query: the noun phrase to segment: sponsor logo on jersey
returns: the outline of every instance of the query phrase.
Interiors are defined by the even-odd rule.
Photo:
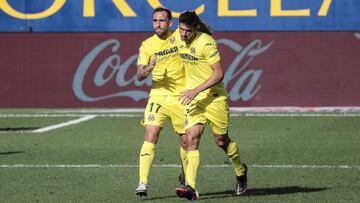
[[[166,49],[164,50],[156,53],[157,56],[163,56],[174,53],[178,52],[178,47],[176,46],[168,49]]]
[[[184,59],[194,61],[198,61],[199,59],[189,54],[180,54],[180,56]]]

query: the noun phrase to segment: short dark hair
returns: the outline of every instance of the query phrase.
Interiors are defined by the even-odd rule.
[[[183,23],[188,26],[192,28],[195,28],[197,31],[205,33],[211,35],[213,34],[213,31],[209,25],[201,20],[198,16],[195,11],[186,11],[182,13],[181,13],[179,17],[179,23]]]
[[[170,10],[163,7],[159,7],[155,8],[152,14],[153,15],[155,15],[153,14],[157,12],[161,12],[165,11],[167,14],[169,20],[173,19],[172,18],[172,14]]]

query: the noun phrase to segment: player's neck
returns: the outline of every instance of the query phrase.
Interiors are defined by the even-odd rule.
[[[164,40],[168,38],[169,37],[171,33],[169,32],[168,31],[165,35],[165,33],[161,35],[157,35],[160,39]]]

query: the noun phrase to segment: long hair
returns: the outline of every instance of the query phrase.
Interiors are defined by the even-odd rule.
[[[209,25],[201,20],[195,12],[196,11],[186,11],[182,13],[181,13],[179,17],[179,23],[183,23],[188,26],[192,28],[195,28],[197,31],[205,33],[211,35],[213,34],[213,31]]]

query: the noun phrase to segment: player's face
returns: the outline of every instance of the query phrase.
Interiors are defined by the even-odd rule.
[[[172,24],[172,21],[168,19],[167,12],[163,11],[161,11],[153,14],[153,27],[156,34],[161,38],[166,38],[169,30],[169,28]]]
[[[190,43],[194,40],[196,36],[196,32],[195,28],[190,27],[183,23],[180,23],[179,25],[179,29],[182,42],[183,40],[186,43]]]

